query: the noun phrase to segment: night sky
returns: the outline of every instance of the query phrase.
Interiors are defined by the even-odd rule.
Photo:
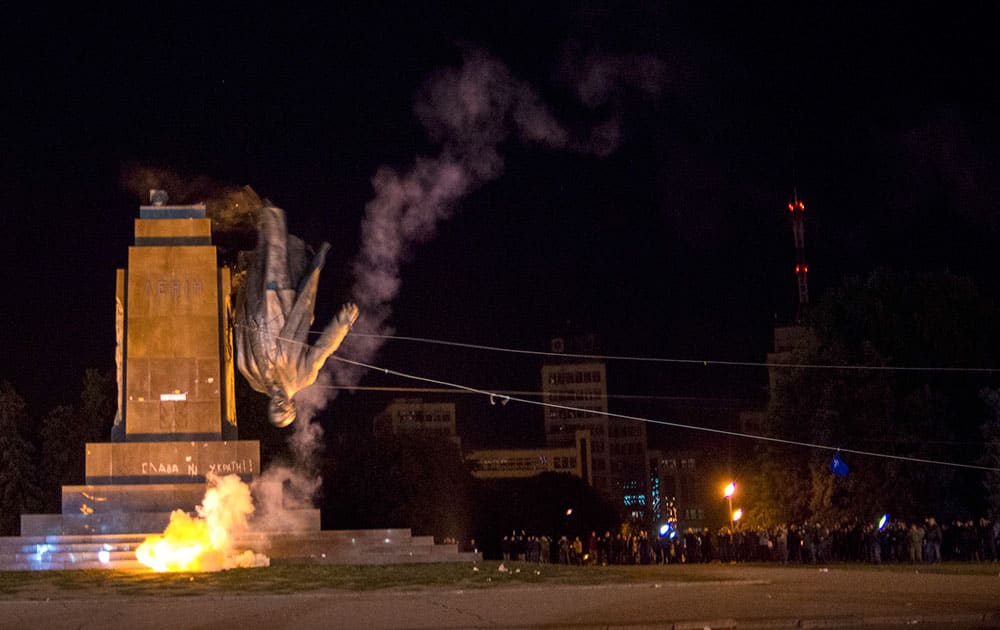
[[[771,10],[757,3],[506,2],[326,8],[322,11],[213,9],[213,13],[9,9],[0,24],[3,77],[0,202],[3,211],[1,377],[11,382],[37,413],[76,398],[84,368],[113,369],[115,269],[125,267],[140,203],[136,173],[170,174],[172,203],[203,201],[196,196],[247,185],[286,211],[290,230],[312,244],[333,243],[320,284],[319,325],[351,294],[367,209],[380,194],[372,178],[388,167],[403,179],[420,166],[457,158],[466,186],[448,195],[429,227],[403,246],[388,324],[400,335],[544,351],[550,337],[567,332],[597,332],[605,354],[761,362],[771,345],[771,327],[794,316],[793,243],[785,206],[796,188],[807,205],[806,241],[813,298],[847,274],[865,274],[880,266],[916,271],[945,269],[973,277],[988,295],[997,297],[1000,116],[995,28],[1000,11],[975,2],[963,8],[796,3]],[[732,399],[762,399],[767,378],[763,368],[700,368],[612,362],[607,366],[612,395],[712,398],[701,401],[612,398],[612,410],[691,420]],[[391,341],[375,357],[375,364],[421,376],[492,390],[539,391],[541,358]],[[457,396],[462,437],[469,446],[539,443],[543,412],[523,405],[491,406],[485,397]],[[370,431],[371,416],[396,393],[359,392],[338,397],[320,416],[328,430]],[[449,129],[455,96],[489,104],[497,116]],[[422,384],[369,373],[362,387],[410,387]],[[474,92],[447,92],[448,80],[458,77]],[[652,441],[683,440],[681,432],[659,432]]]

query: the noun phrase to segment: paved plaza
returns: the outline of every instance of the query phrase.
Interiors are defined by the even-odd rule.
[[[7,628],[71,628],[83,630],[186,628],[258,630],[329,628],[641,628],[722,628],[841,627],[1000,628],[1000,567],[990,575],[947,575],[915,570],[878,571],[858,568],[710,566],[682,568],[683,574],[703,581],[668,581],[678,567],[663,567],[665,581],[653,584],[574,586],[510,586],[465,590],[434,588],[361,592],[313,591],[301,594],[263,595],[216,594],[178,598],[101,596],[72,598],[62,591],[49,599],[0,599],[0,626]]]

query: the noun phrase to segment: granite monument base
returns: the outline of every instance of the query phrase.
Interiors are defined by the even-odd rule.
[[[479,552],[460,552],[456,544],[435,544],[431,536],[412,536],[410,529],[378,529],[374,530],[337,530],[302,532],[250,532],[236,538],[236,547],[241,550],[251,549],[268,556],[272,565],[320,564],[327,565],[376,565],[455,562],[477,562],[483,559]],[[135,550],[146,538],[147,534],[77,535],[0,537],[0,570],[75,570],[90,569],[151,571],[135,559]]]

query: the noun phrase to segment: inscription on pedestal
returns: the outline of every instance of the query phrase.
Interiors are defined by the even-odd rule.
[[[257,441],[211,441],[207,442],[115,443],[88,443],[86,477],[88,483],[102,482],[113,483],[144,483],[150,480],[187,482],[204,479],[207,474],[236,474],[249,477],[258,474],[260,465],[259,445]]]
[[[255,472],[255,468],[253,459],[244,458],[239,460],[233,460],[226,462],[207,462],[207,469],[199,471],[199,464],[188,462],[180,466],[176,463],[154,462],[142,462],[142,475],[179,475],[198,476],[208,472],[223,474],[235,473],[240,474],[251,474]]]
[[[182,296],[194,296],[201,295],[203,288],[202,280],[195,278],[163,278],[159,279],[146,279],[144,285],[144,292],[150,296],[159,295]]]

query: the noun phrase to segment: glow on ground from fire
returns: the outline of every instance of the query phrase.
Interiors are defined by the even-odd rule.
[[[136,550],[136,559],[157,572],[184,572],[217,571],[234,568],[269,566],[269,557],[250,550],[239,551],[235,548],[234,537],[248,530],[248,519],[254,510],[250,488],[236,475],[219,476],[208,475],[208,487],[202,504],[196,507],[197,516],[192,516],[183,510],[175,510],[163,534],[148,537]]]

